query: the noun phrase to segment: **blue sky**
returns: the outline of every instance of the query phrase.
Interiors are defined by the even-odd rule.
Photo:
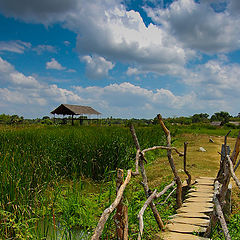
[[[100,0],[96,1],[72,0],[0,0],[0,113],[11,114],[17,114],[26,118],[35,118],[47,115],[61,103],[85,105],[91,106],[101,113],[103,117],[142,118],[153,118],[159,113],[166,117],[171,116],[187,116],[202,112],[210,114],[219,111],[227,111],[236,116],[240,111],[239,106],[240,82],[240,0],[179,0],[175,1],[157,0]]]

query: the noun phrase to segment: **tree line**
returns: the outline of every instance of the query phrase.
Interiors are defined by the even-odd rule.
[[[228,124],[230,127],[231,123],[228,122],[240,122],[240,113],[236,116],[232,116],[227,112],[221,111],[214,113],[210,118],[210,115],[206,113],[201,113],[186,117],[184,116],[168,118],[164,119],[168,122],[174,124],[188,125],[198,123],[205,123],[218,122],[222,126]],[[24,119],[24,117],[16,115],[12,115],[0,114],[0,124],[6,124],[10,125],[19,124],[37,124],[35,123],[45,124],[49,125],[54,124],[54,120],[48,116],[45,116],[41,118],[31,119]],[[157,118],[151,119],[138,119],[134,118],[130,119],[115,118],[112,117],[108,118],[104,118],[100,120],[103,125],[129,125],[130,122],[136,125],[144,126],[157,124],[158,122]],[[68,118],[64,118],[65,122],[59,119],[56,122],[59,124],[63,123],[67,123]],[[83,119],[83,116],[79,117]],[[86,116],[84,119],[87,120]]]

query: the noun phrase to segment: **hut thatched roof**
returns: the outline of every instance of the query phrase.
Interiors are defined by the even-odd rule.
[[[89,115],[98,115],[102,114],[98,112],[91,107],[87,106],[74,105],[66,104],[62,104],[50,113],[54,114],[69,115],[80,115],[84,114]]]

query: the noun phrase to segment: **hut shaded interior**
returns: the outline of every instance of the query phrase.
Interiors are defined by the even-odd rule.
[[[60,115],[71,115],[72,117],[72,126],[73,124],[73,116],[76,115],[84,115],[82,114],[89,115],[100,115],[101,113],[95,110],[91,107],[87,106],[74,105],[66,104],[61,104],[61,105],[51,112],[51,113],[55,115],[55,114]],[[80,122],[81,124],[81,121]]]

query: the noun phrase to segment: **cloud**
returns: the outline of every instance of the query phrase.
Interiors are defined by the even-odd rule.
[[[31,44],[27,42],[24,42],[20,40],[15,40],[17,41],[0,41],[0,52],[6,51],[11,52],[17,53],[21,54],[24,53],[25,50],[31,47]]]
[[[188,106],[188,110],[193,107],[193,103],[195,102],[195,93],[190,93],[185,96],[177,96],[173,94],[170,90],[162,89],[158,89],[154,91],[143,88],[139,86],[134,85],[128,82],[125,82],[120,84],[111,84],[107,86],[103,87],[88,87],[84,88],[79,86],[74,87],[76,91],[88,104],[92,104],[97,107],[97,109],[106,115],[111,115],[117,117],[140,117],[138,118],[146,117],[151,118],[160,112],[166,116],[167,114],[171,114],[171,112],[183,112],[184,107]]]
[[[83,105],[89,105],[95,108],[107,116],[111,115],[117,117],[152,117],[159,112],[160,112],[166,115],[172,112],[180,112],[184,109],[188,110],[195,107],[193,107],[196,98],[194,93],[191,93],[181,96],[176,95],[169,90],[161,88],[154,90],[149,90],[139,86],[126,82],[119,84],[112,84],[102,87],[95,86],[91,87],[85,87],[77,86],[66,89],[60,87],[55,84],[48,84],[41,82],[33,76],[27,76],[20,72],[16,71],[13,65],[6,61],[0,58],[0,82],[2,87],[0,89],[0,101],[4,102],[7,105],[5,107],[1,106],[1,111],[5,110],[7,114],[11,110],[20,115],[37,117],[39,114],[46,115],[53,108],[62,103],[69,103]]]
[[[239,0],[233,0],[229,1],[229,3],[228,8],[229,12],[235,15],[235,14],[239,14],[240,12],[240,4]]]
[[[156,24],[160,24],[170,35],[174,36],[187,48],[191,48],[203,52],[213,54],[211,53],[228,52],[240,48],[240,30],[239,32],[240,19],[239,15],[234,17],[229,11],[233,11],[233,6],[239,5],[238,1],[227,1],[230,3],[229,8],[223,7],[220,11],[216,11],[220,1],[202,1],[198,2],[193,0],[178,0],[180,1],[175,1],[167,8],[146,8],[146,11]]]
[[[0,10],[5,16],[10,17],[14,17],[29,22],[40,22],[45,24],[49,24],[55,22],[64,20],[65,13],[67,13],[76,7],[78,0],[50,0],[52,1],[46,0],[37,1],[33,0],[0,0]]]
[[[67,19],[64,25],[78,34],[77,41],[77,49],[80,54],[96,54],[113,61],[120,61],[132,64],[136,64],[140,67],[142,71],[153,71],[162,74],[173,74],[181,72],[187,60],[193,56],[193,51],[185,50],[178,41],[162,28],[158,26],[151,24],[148,26],[145,25],[139,13],[132,10],[128,12],[125,7],[116,1],[111,2],[103,1],[101,3],[97,2],[88,2],[84,4],[84,8],[79,8],[78,14],[74,14]]]
[[[100,56],[112,62],[120,61],[132,64],[137,64],[141,71],[152,71],[162,75],[167,74],[177,74],[181,72],[188,59],[192,57],[194,52],[188,49],[184,49],[181,43],[160,26],[152,24],[148,26],[145,25],[142,18],[138,12],[132,10],[128,12],[120,0],[107,1],[109,0],[93,1],[73,0],[67,1],[63,0],[59,1],[49,1],[45,0],[41,1],[35,1],[25,0],[19,4],[17,0],[0,0],[0,9],[8,16],[13,16],[28,21],[38,22],[46,24],[56,22],[61,22],[65,28],[75,32],[77,35],[77,50],[80,56]]]
[[[46,65],[46,69],[50,69],[61,70],[67,69],[61,65],[57,60],[54,59],[56,58],[52,58],[51,61],[47,62]]]
[[[240,64],[225,62],[228,60],[224,56],[221,60],[217,59],[208,61],[204,64],[198,65],[192,69],[187,71],[185,75],[182,76],[183,80],[183,83],[187,84],[191,89],[197,93],[197,97],[199,100],[199,102],[204,102],[204,106],[208,106],[209,108],[214,109],[215,112],[220,110],[231,111],[238,109],[238,103],[240,91],[240,83],[238,77],[240,74]]]
[[[141,74],[141,72],[136,68],[128,67],[126,74],[128,75],[128,76]]]
[[[93,79],[101,79],[107,77],[108,75],[109,70],[113,69],[114,65],[112,62],[106,60],[105,58],[97,56],[93,55],[95,56],[84,56],[81,58],[86,64],[86,73],[88,78]]]
[[[141,118],[153,118],[158,112],[164,116],[183,115],[190,115],[199,112],[206,112],[211,113],[222,110],[228,111],[232,111],[238,107],[240,90],[240,84],[237,78],[240,73],[240,65],[236,64],[230,64],[223,61],[212,60],[203,65],[199,65],[197,68],[185,75],[185,83],[190,88],[185,94],[179,95],[168,89],[160,88],[152,90],[126,82],[119,84],[111,84],[102,87],[96,86],[87,87],[77,86],[67,89],[59,87],[55,84],[47,84],[32,76],[27,76],[20,72],[16,71],[14,67],[8,62],[0,58],[0,81],[1,85],[0,92],[1,112],[12,114],[24,115],[26,117],[40,117],[47,114],[58,105],[62,103],[66,103],[91,106],[102,112],[104,117],[110,116],[128,118],[136,117]]]
[[[68,41],[64,41],[64,45],[66,46],[70,46],[68,45],[72,44]]]
[[[17,71],[14,66],[5,60],[0,57],[0,100],[1,104],[0,107],[1,112],[12,114],[24,115],[26,117],[36,117],[45,115],[49,113],[52,108],[61,103],[71,103],[80,104],[84,101],[80,96],[73,92],[73,91],[61,88],[54,84],[50,85],[40,81],[32,76],[27,76],[22,73]]]
[[[37,52],[38,55],[41,55],[43,52],[48,51],[46,52],[56,53],[57,51],[55,47],[50,45],[39,45],[32,49],[33,51]]]
[[[4,60],[4,59],[0,57],[0,72],[5,75],[6,74],[7,74],[12,71],[14,71],[14,67],[8,62]]]

